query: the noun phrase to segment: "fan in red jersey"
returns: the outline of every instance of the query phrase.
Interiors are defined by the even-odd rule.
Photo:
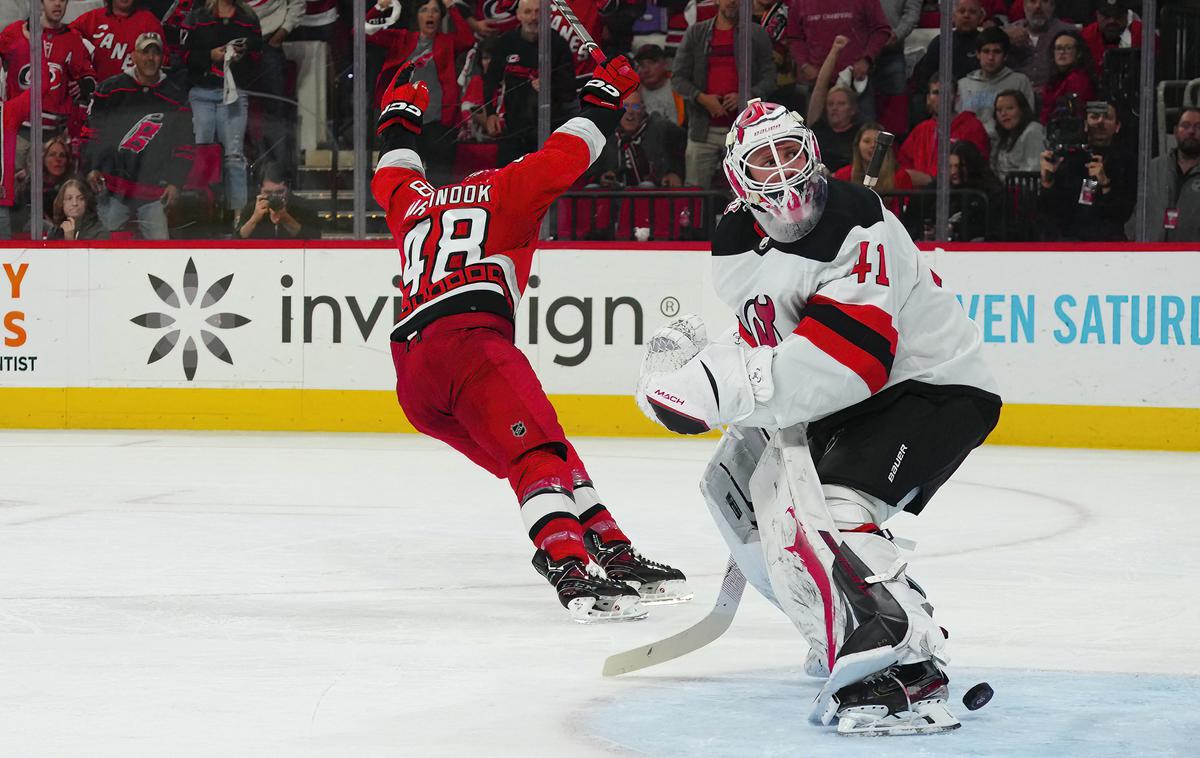
[[[79,33],[63,23],[67,0],[42,0],[43,76],[49,85],[44,87],[42,120],[46,129],[56,132],[66,127],[74,100],[86,103],[95,88],[96,81],[89,54]],[[31,82],[29,33],[27,21],[15,21],[0,33],[0,62],[7,72],[6,91],[10,99],[28,88]]]
[[[162,39],[164,35],[162,24],[150,11],[134,7],[136,0],[106,0],[105,7],[94,9],[83,14],[70,25],[82,35],[91,55],[91,60],[99,82],[123,73],[126,68],[131,68],[134,43],[142,33],[155,33]]]
[[[568,440],[528,360],[514,344],[514,314],[528,278],[542,218],[550,206],[596,159],[620,116],[623,99],[638,86],[639,80],[623,56],[599,68],[581,90],[582,112],[559,127],[539,149],[503,168],[479,172],[456,184],[436,188],[427,182],[421,157],[414,150],[430,95],[425,83],[410,84],[411,66],[401,70],[386,91],[377,129],[384,145],[371,187],[376,200],[386,210],[388,226],[400,246],[402,307],[391,336],[399,403],[415,429],[447,443],[496,476],[508,479],[519,501],[522,518],[535,547],[534,566],[555,588],[561,603],[578,622],[643,618],[645,602],[680,602],[692,596],[682,572],[641,557],[602,502],[580,458]]]

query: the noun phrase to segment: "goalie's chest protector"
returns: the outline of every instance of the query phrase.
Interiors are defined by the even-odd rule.
[[[846,275],[855,263],[851,258],[858,241],[878,238],[882,233],[883,211],[878,197],[870,190],[838,181],[831,181],[824,212],[818,224],[800,240],[788,243],[771,239],[758,224],[749,210],[744,207],[724,215],[714,234],[713,251],[714,286],[719,296],[737,315],[741,336],[749,345],[776,345],[796,328],[809,298],[823,286]]]

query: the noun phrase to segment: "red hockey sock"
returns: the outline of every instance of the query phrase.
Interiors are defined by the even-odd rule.
[[[521,503],[521,514],[531,540],[536,547],[546,551],[552,560],[557,561],[567,556],[574,556],[587,561],[588,555],[583,540],[583,528],[573,511],[574,503],[569,493],[563,488],[550,485],[545,487],[533,489]]]
[[[630,543],[629,539],[622,530],[606,507],[599,500],[594,488],[589,482],[575,484],[574,497],[583,529],[595,531],[600,537],[603,542],[619,541]]]

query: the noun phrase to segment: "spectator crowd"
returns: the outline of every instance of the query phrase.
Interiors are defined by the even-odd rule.
[[[940,112],[950,111],[951,239],[1132,240],[1138,177],[1138,79],[1129,75],[1143,38],[1140,0],[953,0],[950,81],[940,81],[940,4],[934,0],[752,0],[752,18],[742,18],[740,0],[568,0],[581,24],[609,55],[627,54],[643,80],[599,158],[572,194],[595,193],[587,214],[565,211],[557,233],[588,237],[697,237],[724,205],[723,153],[745,78],[751,96],[780,102],[802,114],[817,135],[823,162],[834,180],[860,182],[881,130],[896,134],[876,188],[917,239],[932,238]],[[320,44],[330,65],[328,148],[349,149],[355,115],[351,104],[353,3],[335,0],[40,0],[43,47],[41,146],[31,145],[28,3],[0,0],[0,65],[4,70],[0,236],[68,239],[198,237],[308,239],[335,231],[335,216],[300,185],[305,156],[297,140],[297,74],[288,43]],[[540,92],[548,87],[552,127],[575,115],[577,88],[595,66],[575,31],[546,0],[367,0],[368,83],[377,97],[399,67],[411,63],[432,92],[419,147],[431,182],[446,184],[479,169],[506,164],[537,146]],[[1145,158],[1153,240],[1200,240],[1200,105],[1185,103],[1173,110],[1166,140]],[[43,218],[30,219],[30,162],[41,158]],[[543,17],[551,24],[550,81],[542,81],[537,34]],[[627,204],[636,220],[619,221],[622,196],[650,199]],[[739,43],[739,28],[750,23],[748,51]]]

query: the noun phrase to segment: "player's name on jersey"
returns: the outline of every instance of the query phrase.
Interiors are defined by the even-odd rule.
[[[423,215],[431,207],[437,206],[478,204],[490,202],[492,185],[488,184],[461,184],[438,188],[431,199],[417,201],[408,211],[408,215]]]

